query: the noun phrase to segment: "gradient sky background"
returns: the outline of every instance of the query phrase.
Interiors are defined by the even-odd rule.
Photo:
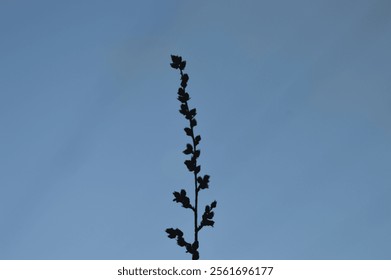
[[[188,259],[192,257],[165,236],[166,227],[180,227],[190,239],[193,222],[191,213],[172,201],[172,191],[192,187],[192,179],[183,162],[187,157],[181,153],[188,140],[183,131],[186,121],[178,112],[177,89],[179,85],[179,73],[170,67],[170,54],[180,54],[188,62],[190,105],[197,108],[198,132],[203,137],[200,145],[202,174],[211,174],[211,189],[201,193],[201,205],[218,200],[215,229],[205,228],[200,233],[201,259],[391,259],[391,54],[391,2],[386,0],[345,1],[13,1],[1,0],[0,5],[0,171],[0,259]]]

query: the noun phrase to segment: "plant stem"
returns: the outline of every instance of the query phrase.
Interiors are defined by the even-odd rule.
[[[195,200],[194,223],[194,229],[195,237],[194,241],[197,242],[198,242],[198,205],[198,198],[197,181],[197,172],[195,169],[194,173],[195,187]],[[193,134],[193,138],[194,150],[196,150],[196,147],[194,137],[194,132]]]
[[[200,155],[200,150],[197,150],[197,146],[201,140],[201,136],[194,133],[194,127],[197,126],[197,122],[195,118],[196,114],[196,108],[190,109],[188,102],[190,99],[188,92],[186,92],[187,83],[189,79],[188,75],[183,73],[186,63],[180,56],[171,55],[172,62],[170,64],[172,68],[180,70],[181,80],[181,84],[178,90],[178,99],[181,103],[179,112],[187,119],[189,120],[189,127],[184,128],[186,135],[191,137],[192,141],[192,144],[188,143],[186,145],[186,149],[182,152],[187,155],[191,155],[191,160],[185,160],[184,163],[187,167],[188,171],[194,173],[194,205],[190,204],[190,199],[187,195],[185,189],[173,192],[174,197],[173,202],[181,203],[183,207],[193,210],[194,214],[194,242],[188,242],[185,240],[183,232],[177,228],[167,228],[166,231],[169,239],[176,239],[178,246],[186,248],[186,252],[191,254],[193,260],[198,260],[200,256],[199,253],[199,249],[198,232],[205,226],[213,226],[214,224],[213,218],[214,212],[210,210],[216,207],[216,201],[212,202],[210,206],[207,205],[201,221],[198,226],[198,195],[200,190],[209,188],[209,175],[198,176],[202,167],[197,165],[197,159]]]
[[[197,179],[197,174],[198,176],[197,170],[194,170],[194,181],[195,187],[194,185],[195,192],[195,196],[194,215],[194,242],[198,242],[198,198]],[[189,126],[192,132],[191,139],[192,137],[193,147],[193,155],[195,159],[195,166],[197,166],[197,159],[194,154],[197,149],[197,146],[195,140],[194,132],[194,128],[191,124],[191,120],[189,120]],[[181,77],[183,77],[183,72],[181,69],[180,72]],[[188,106],[188,102],[186,100],[186,106]],[[186,89],[184,88],[183,88],[184,90]]]

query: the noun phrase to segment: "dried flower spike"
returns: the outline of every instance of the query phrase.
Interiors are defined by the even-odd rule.
[[[200,155],[200,151],[197,147],[202,139],[200,135],[195,136],[194,129],[197,125],[195,117],[197,115],[196,108],[190,109],[188,103],[190,97],[186,89],[189,78],[188,74],[182,72],[186,66],[186,61],[182,60],[182,56],[171,55],[172,64],[170,64],[172,68],[180,70],[181,82],[178,92],[177,100],[181,103],[179,112],[189,121],[189,127],[185,127],[184,130],[187,136],[191,137],[191,143],[187,143],[183,153],[190,156],[190,160],[185,160],[184,162],[189,172],[193,173],[194,177],[194,204],[191,204],[190,199],[187,195],[186,190],[183,189],[179,192],[173,192],[174,197],[173,201],[182,204],[182,207],[192,209],[194,216],[194,239],[193,243],[186,242],[183,236],[183,232],[177,228],[169,228],[165,230],[171,240],[172,239],[176,238],[178,246],[186,248],[186,252],[191,254],[193,260],[199,260],[199,249],[198,232],[205,226],[213,226],[215,222],[213,221],[214,215],[213,209],[217,207],[217,202],[213,201],[211,204],[206,206],[200,224],[198,222],[198,195],[201,190],[209,188],[209,175],[198,176],[201,170],[201,165],[197,165],[197,160]]]

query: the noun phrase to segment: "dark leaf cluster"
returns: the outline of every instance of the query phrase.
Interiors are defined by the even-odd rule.
[[[180,56],[171,55],[172,63],[170,64],[172,68],[177,69],[184,70],[185,66],[186,66],[186,61],[182,61],[182,57]]]
[[[214,213],[212,210],[217,206],[217,201],[213,201],[210,206],[208,204],[205,208],[204,215],[203,213],[201,224],[198,229],[199,230],[204,226],[213,226],[215,222],[213,221]]]
[[[192,153],[193,153],[193,146],[191,144],[187,144],[186,148],[183,152],[184,154],[188,155]]]
[[[185,127],[184,130],[187,136],[188,136],[192,137],[193,135],[193,130],[191,128],[187,127]]]
[[[187,101],[182,101],[186,99],[186,98],[179,95],[177,99],[181,102],[180,108],[179,112],[183,115],[186,116],[184,117],[190,121],[190,126],[193,127],[197,125],[197,122],[195,118],[194,118],[196,115],[196,108],[190,109],[189,109]]]
[[[189,93],[185,92],[186,91],[182,88],[179,88],[178,91],[178,97],[177,99],[182,103],[188,103],[186,102],[190,100],[190,98]]]
[[[198,176],[197,180],[198,184],[199,182],[198,189],[205,189],[209,188],[209,180],[210,176],[208,175],[204,175],[204,177]]]
[[[183,74],[181,77],[181,84],[182,88],[186,89],[185,88],[187,87],[187,83],[189,79],[189,78],[188,74]],[[183,70],[182,68],[181,70]]]
[[[186,252],[192,254],[192,259],[194,260],[198,260],[199,258],[199,251],[198,253],[199,242],[197,241],[193,242],[192,244],[185,241],[184,237],[183,236],[183,232],[177,228],[176,229],[170,228],[166,228],[166,233],[168,234],[168,238],[172,239],[176,238],[177,242],[177,243],[180,247],[184,247],[186,248]]]
[[[167,228],[169,229],[166,229],[166,233],[168,233],[168,237],[171,239],[176,238],[178,236],[182,237],[183,236],[183,232],[177,228],[175,229],[171,228]]]
[[[174,192],[173,194],[175,198],[172,200],[178,203],[181,203],[184,208],[189,208],[194,210],[193,206],[190,204],[190,200],[188,196],[187,198],[186,192],[183,188],[180,192]]]
[[[193,172],[197,174],[200,172],[201,168],[201,167],[199,164],[197,167],[196,156],[195,158],[194,154],[190,160],[185,160],[184,163],[187,167],[190,172]]]
[[[200,242],[196,241],[191,244],[186,245],[186,252],[190,253],[191,255],[192,253],[192,260],[198,260],[199,258],[199,253],[198,251],[199,243]]]

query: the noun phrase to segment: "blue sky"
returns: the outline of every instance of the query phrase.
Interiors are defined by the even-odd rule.
[[[0,259],[189,259],[190,255],[165,236],[166,227],[180,227],[190,239],[193,223],[191,213],[172,202],[172,192],[182,188],[191,189],[193,179],[183,163],[187,157],[181,153],[188,140],[183,131],[186,122],[178,112],[179,106],[176,96],[180,75],[170,67],[170,54],[179,54],[187,60],[186,71],[189,75],[190,105],[197,108],[198,132],[202,136],[200,161],[203,173],[211,175],[210,189],[200,194],[201,204],[218,201],[214,227],[200,231],[200,259],[391,259],[391,125],[391,85],[389,66],[391,62],[391,5],[389,1],[331,1],[0,1],[0,8],[0,126],[1,130],[0,151]]]

